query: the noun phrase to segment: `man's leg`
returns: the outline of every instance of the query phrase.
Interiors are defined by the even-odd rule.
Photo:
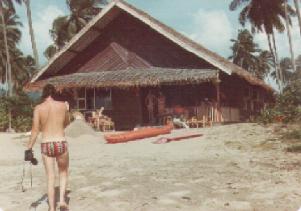
[[[47,157],[47,156],[43,154],[42,156],[46,172],[47,176],[47,181],[48,195],[49,209],[50,207],[49,211],[55,211],[55,169],[54,167],[55,159],[51,157]]]
[[[65,206],[67,206],[67,204],[65,200],[65,196],[67,187],[68,179],[69,158],[69,153],[67,152],[65,152],[65,153],[58,157],[57,158],[57,162],[59,171],[60,185],[60,205]]]

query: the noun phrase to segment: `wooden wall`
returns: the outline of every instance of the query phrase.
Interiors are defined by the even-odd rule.
[[[142,123],[142,113],[141,108],[140,95],[139,91],[132,89],[123,90],[119,89],[113,89],[112,92],[112,105],[113,109],[111,115],[112,118],[115,123],[116,130],[132,130],[137,124]]]
[[[269,104],[273,98],[271,93],[261,87],[252,85],[248,83],[244,80],[240,78],[236,75],[231,75],[231,76],[221,73],[220,77],[221,79],[220,89],[221,91],[221,107],[227,107],[238,108],[240,112],[241,116],[241,120],[244,120],[248,118],[252,115],[258,114],[265,104]],[[246,101],[248,105],[246,109],[246,107]]]
[[[176,68],[214,68],[212,65],[189,52],[183,49],[179,46],[136,19],[123,12],[105,28],[101,35],[94,42],[81,52],[68,64],[58,73],[61,75],[68,74],[76,72],[101,71],[124,69],[128,67],[137,68],[144,68],[153,66],[157,67]]]

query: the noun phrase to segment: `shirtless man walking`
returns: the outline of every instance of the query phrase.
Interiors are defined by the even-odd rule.
[[[41,152],[47,176],[48,197],[49,207],[49,211],[55,211],[56,207],[55,200],[55,159],[57,163],[59,172],[60,188],[60,198],[59,207],[62,209],[68,210],[68,206],[65,200],[66,189],[67,187],[69,162],[68,145],[65,138],[64,129],[69,122],[67,117],[68,109],[64,102],[57,101],[53,98],[56,92],[54,86],[48,84],[44,87],[42,95],[43,102],[35,107],[34,111],[31,135],[28,145],[28,150],[32,150],[40,131],[42,135]]]

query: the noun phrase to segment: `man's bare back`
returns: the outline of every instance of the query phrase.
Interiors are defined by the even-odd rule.
[[[46,99],[43,103],[39,104],[36,108],[36,112],[39,118],[40,126],[40,130],[42,133],[42,138],[43,142],[47,142],[57,138],[65,137],[64,130],[65,127],[67,123],[67,113],[68,111],[65,103],[51,99]]]

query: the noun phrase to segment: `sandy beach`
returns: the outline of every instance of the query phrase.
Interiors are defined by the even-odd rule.
[[[246,123],[221,126],[210,128],[174,130],[169,136],[179,135],[189,133],[203,133],[202,137],[183,141],[164,144],[151,143],[159,137],[123,144],[110,145],[106,144],[100,132],[96,136],[86,135],[76,138],[69,138],[70,154],[70,180],[68,197],[71,211],[93,211],[97,210],[112,211],[158,211],[181,210],[190,211],[231,210],[262,210],[281,211],[288,210],[297,211],[301,206],[301,158],[299,154],[287,153],[275,134],[272,127],[265,127],[255,124]],[[33,175],[33,187],[30,189],[30,165],[26,164],[26,176],[24,182],[25,192],[21,191],[20,183],[22,174],[24,146],[28,139],[20,134],[12,134],[0,133],[0,207],[5,211],[21,211],[30,210],[43,211],[47,210],[46,179],[40,153],[39,144],[35,144],[35,153],[39,161],[39,165],[32,167]]]

